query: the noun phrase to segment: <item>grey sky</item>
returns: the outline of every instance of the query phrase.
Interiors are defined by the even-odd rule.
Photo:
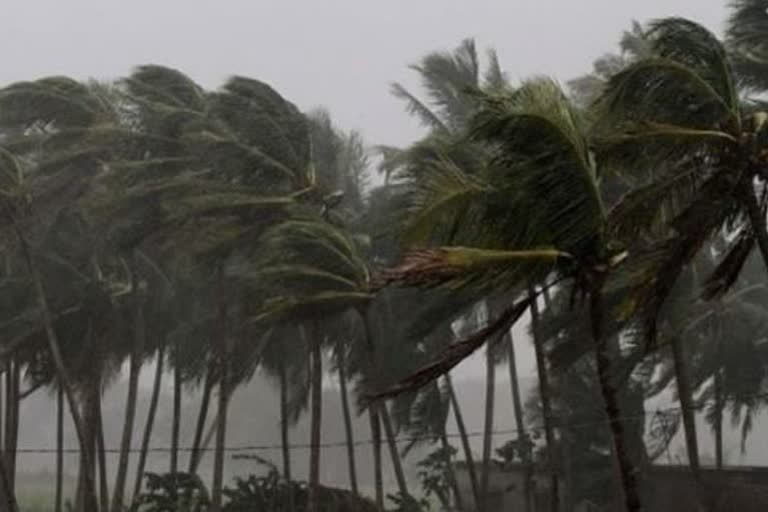
[[[176,67],[207,87],[215,87],[231,74],[241,74],[264,80],[303,109],[326,105],[341,128],[361,130],[370,144],[406,144],[420,134],[420,127],[403,112],[402,105],[388,94],[388,83],[397,80],[418,92],[418,84],[407,66],[429,51],[452,48],[464,37],[475,37],[480,48],[496,47],[505,70],[513,80],[536,74],[550,74],[563,81],[590,69],[593,58],[615,49],[621,33],[634,18],[640,21],[671,15],[687,16],[719,32],[726,14],[726,0],[363,0],[47,0],[4,0],[3,9],[4,24],[0,36],[1,55],[0,84],[60,73],[79,78],[113,78],[127,74],[135,64],[156,63]],[[481,374],[482,361],[476,358],[463,364],[463,375]],[[535,364],[527,350],[520,361],[522,375],[530,375]]]

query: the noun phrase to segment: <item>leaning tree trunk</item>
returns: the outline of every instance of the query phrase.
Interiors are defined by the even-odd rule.
[[[516,365],[516,355],[514,345],[514,340],[510,330],[509,341],[507,344],[508,356],[508,363],[510,383],[513,407],[517,431],[517,440],[520,446],[528,446],[529,439],[525,423],[518,375]],[[532,476],[532,453],[527,453],[524,457],[529,467],[525,469],[526,473],[523,492],[524,494],[524,512],[531,512],[531,502],[532,494],[531,490]]]
[[[368,408],[371,432],[373,456],[375,496],[376,507],[380,512],[384,512],[384,502],[383,479],[382,465],[381,442],[381,428],[377,408],[371,404]]]
[[[86,446],[80,450],[80,462],[78,472],[78,484],[75,502],[74,510],[78,512],[97,512],[100,507],[96,485],[96,472],[98,464],[97,457],[97,434],[98,422],[96,414],[95,400],[94,396],[98,394],[94,392],[96,378],[89,376],[84,388],[81,407],[85,428]],[[90,505],[88,485],[89,480],[93,482],[94,487],[93,506]],[[84,462],[88,452],[92,458],[93,464],[89,465]]]
[[[173,372],[173,398],[172,421],[171,451],[170,456],[170,473],[175,476],[178,472],[178,461],[180,432],[181,410],[181,399],[182,391],[181,372],[179,360],[180,348],[180,342],[177,340],[174,345],[175,351],[175,358]]]
[[[723,401],[722,378],[719,369],[715,374],[714,379],[715,409],[714,439],[715,441],[715,459],[716,467],[719,471],[723,469]]]
[[[29,273],[33,283],[34,291],[39,308],[49,350],[59,382],[64,389],[79,444],[83,453],[82,462],[86,470],[84,497],[86,504],[86,509],[90,511],[96,510],[97,504],[95,483],[92,469],[94,461],[92,454],[89,448],[83,420],[78,409],[78,404],[62,354],[58,337],[54,327],[53,318],[49,305],[42,278],[26,239],[16,221],[12,218],[14,229],[19,240]]]
[[[464,512],[465,509],[462,497],[456,476],[450,450],[451,446],[448,439],[444,424],[440,437],[441,445],[445,453],[446,476],[453,495],[455,504],[454,509],[458,512]]]
[[[714,426],[715,446],[716,467],[719,471],[723,469],[723,414],[725,405],[724,401],[722,368],[717,368],[714,374],[714,380],[713,384],[714,388],[715,412],[715,422]],[[722,332],[719,328],[717,332],[716,348],[718,357],[718,361],[722,361]]]
[[[695,421],[695,408],[693,400],[693,393],[690,384],[690,375],[688,371],[685,349],[682,345],[682,340],[678,337],[673,337],[671,343],[673,359],[673,363],[681,410],[686,446],[690,470],[697,481],[700,479],[700,467],[696,428]]]
[[[291,467],[290,443],[289,436],[288,393],[288,387],[285,364],[282,359],[278,362],[279,382],[280,418],[282,462],[283,477],[286,482],[292,482]]]
[[[538,381],[547,449],[551,491],[550,502],[550,508],[551,512],[557,512],[560,506],[559,483],[556,469],[559,458],[556,453],[557,447],[552,420],[551,392],[547,364],[542,340],[540,334],[540,318],[535,288],[529,283],[528,290],[528,295],[531,302],[530,308],[531,318],[531,327],[534,343]]]
[[[476,510],[481,505],[481,498],[479,482],[470,443],[468,434],[459,403],[452,382],[450,375],[446,374],[444,378],[450,401],[463,449],[465,458],[467,464],[469,477],[472,490],[473,499]]]
[[[2,497],[4,505],[0,510],[6,510],[9,512],[19,512],[18,502],[17,504],[14,488],[10,484],[6,467],[6,462],[3,457],[0,457],[0,497]]]
[[[16,477],[16,459],[18,438],[19,416],[19,401],[20,374],[18,361],[14,358],[9,360],[6,374],[5,419],[4,454],[6,459],[5,468],[10,487],[11,489],[15,489]]]
[[[319,490],[321,439],[322,399],[322,357],[321,340],[315,338],[319,333],[314,329],[310,335],[311,351],[311,424],[310,447],[309,480],[308,512],[319,512]]]
[[[289,418],[288,395],[288,386],[285,363],[282,358],[278,361],[279,383],[280,417],[281,441],[281,446],[283,462],[282,466],[283,472],[283,477],[286,484],[292,483],[291,464],[291,454],[289,434],[290,419]],[[295,512],[295,493],[291,491],[289,486],[288,499],[288,508],[289,512]]]
[[[355,495],[359,495],[356,466],[354,436],[352,424],[347,385],[346,364],[343,343],[339,342],[337,345],[337,363],[339,376],[341,400],[342,409],[346,438],[346,449],[347,453],[349,477],[351,489]]]
[[[109,511],[109,497],[107,473],[106,452],[104,436],[103,419],[101,404],[101,394],[99,389],[95,396],[94,407],[94,416],[96,420],[95,426],[96,432],[96,446],[98,458],[100,493],[100,510],[104,512]]]
[[[598,379],[604,403],[604,407],[612,437],[613,452],[618,470],[626,512],[640,512],[642,508],[637,477],[637,469],[632,461],[624,427],[620,415],[618,392],[611,374],[612,366],[610,347],[603,335],[603,321],[602,286],[596,285],[590,292],[590,317],[592,340],[595,347]]]
[[[111,508],[112,512],[121,512],[124,505],[124,498],[130,452],[132,442],[137,402],[139,377],[141,372],[146,333],[143,306],[143,301],[139,287],[137,267],[134,255],[132,274],[132,292],[134,304],[134,321],[133,344],[130,358],[128,390],[126,405],[114,491]]]
[[[382,402],[378,407],[384,430],[397,483],[399,492],[402,497],[410,496],[407,486],[407,481],[405,476],[399,451],[397,445],[396,436],[386,404]]]
[[[142,440],[134,485],[133,502],[136,502],[141,490],[148,451],[153,429],[158,404],[164,366],[165,344],[161,339],[161,344],[157,351],[156,365],[152,392],[149,405],[145,427]]]
[[[55,512],[63,512],[63,440],[64,398],[64,394],[62,386],[58,384],[57,389],[57,408],[56,431],[56,472],[55,505]]]
[[[396,441],[396,437],[386,404],[383,402],[377,402],[371,405],[376,408],[381,421],[383,425],[392,464],[400,495],[403,497],[409,496],[407,485],[401,460]],[[365,339],[368,355],[369,373],[373,383],[374,389],[378,390],[382,383],[380,372],[377,360],[376,341],[367,311],[361,311],[360,314],[364,327]]]
[[[220,368],[219,373],[219,390],[216,435],[214,455],[214,461],[212,491],[212,512],[221,512],[222,507],[223,474],[224,466],[227,420],[229,397],[231,389],[230,376],[230,339],[227,324],[227,311],[226,304],[222,302],[219,307],[220,322],[219,361]]]
[[[768,271],[768,233],[766,223],[766,214],[762,211],[755,195],[753,184],[750,179],[750,182],[744,184],[744,189],[742,194],[744,203],[746,207],[748,217],[760,251],[763,262]]]
[[[488,344],[486,348],[486,382],[485,405],[485,416],[483,438],[483,451],[481,481],[481,505],[478,509],[482,512],[488,512],[488,499],[492,449],[495,397],[495,359],[492,344]]]
[[[210,406],[210,400],[214,383],[214,378],[213,373],[215,369],[213,365],[209,364],[204,379],[203,390],[201,400],[192,446],[188,467],[188,472],[194,475],[197,471],[199,460],[201,456],[201,444]]]

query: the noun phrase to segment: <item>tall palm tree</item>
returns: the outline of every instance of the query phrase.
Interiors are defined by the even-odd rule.
[[[307,407],[309,398],[309,356],[308,347],[297,328],[287,327],[278,330],[270,339],[262,354],[261,369],[277,383],[279,389],[281,442],[283,459],[282,464],[283,476],[286,481],[292,481],[289,433],[290,428],[296,424]]]
[[[626,257],[624,251],[610,243],[607,234],[612,222],[605,209],[598,184],[598,172],[590,153],[585,122],[554,82],[543,79],[525,83],[515,92],[495,94],[478,93],[479,110],[474,122],[473,132],[476,138],[495,148],[495,157],[482,174],[470,177],[450,161],[440,159],[422,171],[426,178],[420,182],[421,192],[414,200],[413,223],[424,222],[428,218],[438,226],[453,222],[458,226],[455,239],[466,246],[449,246],[410,252],[398,267],[384,273],[383,279],[407,284],[442,283],[493,290],[513,290],[532,274],[543,277],[552,272],[560,279],[572,279],[588,301],[592,328],[592,339],[606,414],[610,422],[616,457],[628,511],[641,510],[635,468],[627,453],[623,426],[619,420],[617,391],[611,378],[612,362],[603,329],[605,311],[602,302],[603,288],[611,269]],[[409,389],[447,371],[497,332],[508,329],[530,303],[530,297],[521,300],[498,316],[488,327],[469,337],[436,363],[427,367],[392,392]],[[449,199],[451,219],[442,210],[440,220],[433,217],[435,211]]]
[[[551,382],[549,376],[550,372],[546,360],[544,341],[541,336],[540,316],[538,299],[534,286],[529,283],[527,289],[528,296],[530,301],[531,330],[534,346],[537,370],[539,397],[540,395],[547,454],[547,462],[550,473],[551,502],[549,507],[553,512],[557,512],[560,507],[560,485],[557,467],[561,464],[556,441],[553,422],[553,413],[551,404],[552,398],[550,387]]]
[[[302,320],[312,327],[304,336],[306,343],[312,346],[314,388],[318,388],[320,377],[321,339],[324,335],[323,326],[328,320],[328,315],[337,315],[364,305],[373,297],[367,290],[369,280],[367,266],[356,248],[356,243],[345,233],[324,221],[309,218],[284,221],[268,230],[264,238],[266,250],[262,255],[264,263],[261,267],[260,278],[254,282],[278,293],[264,303],[263,311],[254,317],[255,322]],[[318,508],[319,472],[310,472],[310,507]],[[317,435],[319,431],[316,426],[313,437],[313,448],[319,449]],[[319,452],[313,456],[315,470],[319,469]],[[313,395],[313,401],[320,394],[316,391]]]
[[[737,276],[752,246],[757,246],[768,266],[768,235],[763,214],[765,198],[754,186],[764,179],[763,131],[767,128],[764,114],[743,103],[740,97],[739,81],[723,44],[706,29],[688,20],[671,17],[652,23],[647,33],[651,50],[650,57],[639,60],[611,78],[600,100],[603,127],[613,132],[601,138],[600,158],[607,164],[623,162],[629,173],[639,177],[653,169],[649,176],[630,192],[616,210],[617,224],[629,229],[613,229],[617,239],[625,240],[658,228],[660,222],[667,222],[674,234],[657,244],[649,270],[660,277],[644,295],[647,326],[652,335],[655,330],[654,318],[683,268],[706,242],[723,230],[739,234],[729,248],[729,255],[715,272],[725,287]]]

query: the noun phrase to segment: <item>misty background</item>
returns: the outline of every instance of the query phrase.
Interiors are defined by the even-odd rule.
[[[1,84],[59,74],[79,79],[112,79],[129,74],[137,64],[154,63],[178,69],[205,87],[214,88],[231,75],[255,76],[269,84],[305,112],[320,105],[329,109],[338,125],[359,131],[370,143],[405,146],[426,132],[388,90],[394,80],[418,92],[419,77],[406,66],[431,51],[451,48],[463,38],[474,37],[479,48],[494,46],[512,83],[522,78],[546,73],[564,82],[590,70],[594,59],[615,48],[622,31],[634,21],[673,15],[688,17],[719,33],[726,9],[723,0],[656,0],[636,2],[610,0],[466,1],[447,0],[389,1],[331,0],[315,1],[228,0],[224,2],[171,0],[153,1],[88,0],[3,2]],[[258,375],[251,383],[236,390],[231,406],[227,442],[230,447],[271,445],[274,449],[252,451],[279,464],[279,412],[275,384]],[[53,473],[54,454],[24,453],[28,450],[55,448],[54,398],[40,391],[21,402],[22,429],[19,434],[19,480],[23,482],[24,474]],[[343,429],[336,376],[326,378],[322,434],[323,443],[340,443],[323,451],[321,481],[328,485],[347,485]],[[453,373],[468,429],[479,434],[483,428],[484,355],[480,353],[461,363]],[[726,462],[750,465],[768,464],[768,431],[755,427],[742,454],[738,431],[732,428],[725,435]],[[116,449],[122,425],[127,383],[125,376],[108,389],[103,401],[106,445]],[[515,328],[519,372],[525,391],[535,388],[536,364],[527,331],[528,318],[524,316]],[[498,371],[495,430],[511,431],[515,428],[507,375]],[[170,445],[171,379],[166,379],[152,442],[156,448]],[[142,371],[134,444],[141,437],[154,367],[146,363]],[[182,439],[190,439],[199,402],[198,393],[190,393],[183,401]],[[357,448],[361,483],[369,487],[372,477],[368,446]],[[253,472],[256,465],[246,460],[227,460],[228,477]],[[291,432],[292,443],[306,444],[310,436],[306,414]],[[295,475],[299,480],[307,477],[306,449],[294,450]],[[702,420],[698,432],[703,461],[711,452],[711,434]],[[368,420],[364,416],[354,419],[357,439],[370,439]],[[150,454],[147,470],[163,471],[167,463],[165,454]],[[680,433],[670,447],[669,462],[681,462],[683,447]],[[671,404],[671,395],[649,403],[648,410]],[[412,463],[420,458],[418,449],[406,461],[410,475],[416,474]],[[67,417],[66,446],[77,446]],[[70,478],[76,475],[77,456],[68,455]],[[385,482],[391,489],[394,485],[385,456]],[[493,440],[497,447],[515,436],[500,434]],[[472,437],[473,448],[480,452],[481,436]],[[213,457],[208,453],[202,466],[205,475]],[[448,431],[457,431],[452,419]],[[381,178],[372,174],[374,184]]]

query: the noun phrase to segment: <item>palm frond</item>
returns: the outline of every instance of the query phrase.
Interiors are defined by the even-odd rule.
[[[205,107],[205,95],[203,89],[188,77],[179,71],[168,67],[156,65],[145,65],[137,68],[125,82],[129,91],[133,96],[138,97],[155,104],[161,105],[165,104],[177,108],[186,109],[192,111],[202,111]]]
[[[730,50],[734,69],[741,85],[760,91],[768,88],[768,46],[765,41],[768,33],[768,15],[765,2],[761,0],[730,0],[730,14],[726,23],[726,42]]]
[[[472,207],[473,203],[483,201],[483,197],[489,193],[490,189],[482,179],[460,169],[457,164],[446,157],[424,162],[420,167],[420,177],[414,180],[408,195],[409,202],[407,223],[402,234],[403,241],[408,245],[427,242],[436,230],[453,225],[462,214]]]
[[[540,265],[554,266],[559,260],[572,258],[569,254],[551,248],[547,248],[515,251],[483,249],[464,247],[442,247],[434,249],[413,250],[406,253],[398,266],[381,271],[377,277],[377,282],[381,284],[391,284],[396,283],[408,286],[427,286],[442,285],[453,286],[480,278],[493,281],[501,274],[507,273],[524,274],[533,267]]]
[[[692,69],[679,62],[667,58],[653,57],[633,64],[610,79],[597,102],[602,122],[607,124],[603,129],[610,131],[613,124],[620,123],[652,123],[681,127],[704,129],[719,129],[734,123],[738,124],[738,107],[736,113],[715,88]]]
[[[739,235],[735,243],[732,243],[727,253],[703,284],[703,290],[702,297],[706,300],[711,300],[720,297],[724,294],[734,285],[740,274],[755,245],[755,238],[750,232],[743,230]]]
[[[598,186],[598,180],[586,138],[586,126],[581,116],[554,81],[544,78],[526,82],[515,92],[503,94],[478,94],[479,108],[472,124],[475,139],[490,144],[496,151],[494,159],[496,173],[489,179],[492,185],[512,198],[518,197],[527,202],[518,205],[528,225],[519,231],[529,233],[546,231],[550,243],[564,251],[575,252],[599,238],[604,217],[604,208]]]
[[[391,86],[391,93],[399,99],[405,101],[406,105],[406,109],[409,114],[417,117],[423,125],[435,130],[448,131],[448,128],[436,113],[399,83],[393,83]]]
[[[488,67],[484,76],[484,87],[488,90],[498,90],[508,85],[508,78],[502,70],[498,59],[498,55],[495,49],[490,49],[487,51]]]
[[[500,333],[506,333],[511,327],[522,315],[530,305],[530,299],[525,297],[503,312],[489,325],[447,347],[435,361],[427,365],[389,389],[374,394],[371,398],[376,399],[383,399],[418,390],[448,372],[472,354],[489,340]]]
[[[658,20],[651,23],[646,35],[651,42],[653,53],[664,59],[675,61],[693,72],[714,90],[733,117],[738,118],[740,102],[729,60],[724,46],[718,38],[703,26],[687,19],[674,17]]]

